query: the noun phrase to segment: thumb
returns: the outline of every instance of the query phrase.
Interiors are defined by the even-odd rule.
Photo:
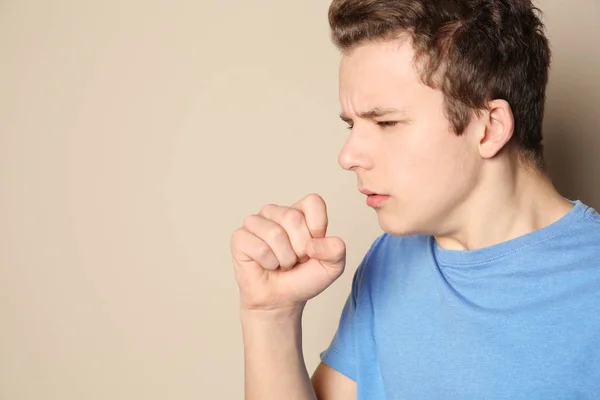
[[[311,239],[307,248],[307,255],[311,258],[318,260],[326,267],[338,269],[342,269],[345,267],[346,257],[346,247],[344,241],[337,237],[326,237],[324,238],[315,238]]]

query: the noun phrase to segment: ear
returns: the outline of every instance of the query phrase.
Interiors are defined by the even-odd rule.
[[[493,100],[488,103],[488,109],[482,116],[485,127],[479,141],[479,151],[481,156],[486,159],[494,157],[501,149],[505,147],[513,135],[514,129],[514,117],[509,103],[504,100]]]

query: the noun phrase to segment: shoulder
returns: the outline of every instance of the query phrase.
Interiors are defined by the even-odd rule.
[[[600,214],[593,207],[587,206],[584,214],[587,220],[591,222],[594,227],[598,230],[600,230]]]
[[[582,205],[584,211],[579,215],[581,215],[562,236],[561,240],[563,244],[579,250],[583,249],[600,255],[600,214],[592,207],[586,205]]]
[[[572,257],[581,261],[582,265],[587,265],[588,268],[593,266],[597,274],[600,274],[600,215],[593,207],[587,207],[584,213],[584,216],[562,240],[559,247],[563,249],[563,256],[569,255]]]

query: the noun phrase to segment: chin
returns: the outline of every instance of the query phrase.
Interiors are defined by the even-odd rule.
[[[409,219],[403,219],[402,217],[394,216],[394,218],[391,218],[382,213],[378,213],[379,220],[379,224],[382,230],[387,233],[391,235],[398,236],[406,236],[421,233],[416,224],[411,223]]]

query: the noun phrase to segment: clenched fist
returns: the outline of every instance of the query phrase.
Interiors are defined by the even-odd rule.
[[[231,238],[231,246],[236,278],[240,291],[241,308],[249,310],[273,310],[297,307],[303,307],[306,302],[323,291],[335,281],[344,271],[346,258],[346,245],[339,237],[326,237],[328,222],[326,206],[324,201],[319,195],[311,194],[290,207],[267,205],[258,213],[249,216],[243,221],[243,226],[234,231]]]

